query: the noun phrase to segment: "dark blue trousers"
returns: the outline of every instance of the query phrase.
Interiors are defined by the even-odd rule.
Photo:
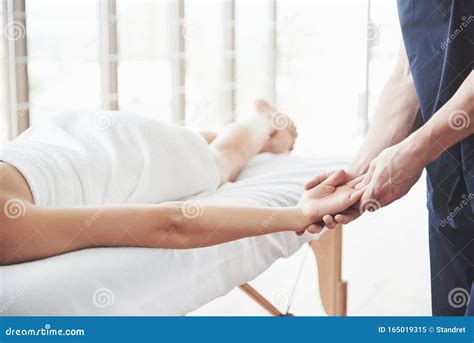
[[[431,279],[432,301],[432,312],[434,316],[465,315],[474,315],[474,225],[470,228],[462,229],[449,227],[447,224],[443,228],[437,224],[440,223],[430,219],[429,241],[430,249]]]

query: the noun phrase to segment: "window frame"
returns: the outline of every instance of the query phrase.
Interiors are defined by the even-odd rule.
[[[8,139],[13,139],[30,126],[27,33],[26,0],[3,0],[3,8],[4,30],[11,25],[15,25],[23,31],[17,39],[12,40],[3,35],[3,42],[6,52],[5,66],[7,81],[6,93],[7,105],[7,111],[3,119],[6,125]],[[119,60],[117,28],[117,5],[116,0],[99,0],[100,47],[101,99],[101,106],[103,110],[119,110],[118,77],[118,64]],[[172,107],[172,121],[185,124],[186,116],[186,43],[182,31],[186,21],[185,0],[170,0],[171,49],[172,81],[173,92]],[[236,0],[225,0],[224,11],[224,29],[225,89],[226,105],[230,120],[235,119],[236,107],[236,79],[235,12]],[[277,103],[276,94],[276,68],[278,56],[277,16],[278,6],[278,0],[270,0],[268,12],[274,27],[269,32],[273,50],[268,59],[268,68],[272,82],[270,101]],[[360,100],[359,113],[359,119],[365,123],[364,127],[368,128],[369,114],[368,102],[369,92],[369,68],[371,57],[371,40],[366,41],[365,88]],[[371,0],[367,0],[367,24],[368,30],[371,20]]]

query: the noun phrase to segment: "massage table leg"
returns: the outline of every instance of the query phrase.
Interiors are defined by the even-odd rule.
[[[315,255],[318,268],[318,277],[321,301],[328,316],[345,316],[347,313],[347,283],[342,280],[342,226],[338,225],[336,229],[328,231],[317,240],[312,241],[309,243]],[[283,316],[287,315],[292,316],[291,314],[283,314],[253,287],[247,283],[238,287],[272,316]]]
[[[240,286],[239,287],[240,289],[252,299],[264,309],[271,315],[274,316],[293,316],[289,313],[285,314],[281,313],[277,308],[256,290],[250,285],[247,283]]]
[[[340,224],[336,229],[328,231],[317,240],[310,242],[311,247],[315,255],[318,268],[320,294],[323,305],[326,312],[329,316],[345,316],[347,313],[347,283],[342,280],[342,227]]]

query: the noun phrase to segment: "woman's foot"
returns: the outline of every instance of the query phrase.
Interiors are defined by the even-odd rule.
[[[263,114],[268,117],[274,131],[273,133],[263,147],[261,152],[269,152],[277,154],[284,153],[289,153],[293,148],[298,134],[295,126],[291,118],[287,115],[278,111],[266,101],[261,99],[258,99],[255,104],[256,110],[259,113]]]

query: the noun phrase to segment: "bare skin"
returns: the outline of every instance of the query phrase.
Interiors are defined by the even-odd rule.
[[[474,71],[471,72],[451,99],[438,110],[429,121],[421,125],[418,114],[419,106],[405,48],[402,43],[394,71],[384,87],[368,134],[355,159],[347,168],[347,181],[364,174],[366,174],[359,186],[368,188],[361,199],[361,203],[347,209],[334,216],[329,214],[323,217],[323,221],[310,226],[308,230],[312,232],[319,232],[325,226],[331,229],[340,224],[346,224],[356,219],[363,213],[364,205],[371,202],[377,205],[372,210],[386,206],[406,195],[420,177],[424,168],[450,147],[474,133]],[[304,189],[310,189],[326,178],[331,172],[317,176],[306,184]]]
[[[307,226],[322,219],[324,214],[335,214],[356,203],[362,195],[363,189],[356,190],[354,186],[358,181],[336,188],[346,177],[345,172],[339,171],[305,194],[296,207],[275,207],[211,206],[179,201],[159,204],[92,207],[47,207],[35,205],[27,183],[22,174],[10,164],[0,162],[0,238],[0,265],[6,265],[31,261],[85,248],[106,247],[190,248],[205,247],[247,237],[285,231],[303,232]],[[216,159],[221,175],[221,184],[234,179],[248,160],[260,151],[285,152],[291,150],[297,134],[293,126],[283,129],[289,131],[283,134],[271,126],[271,116],[274,109],[269,105],[260,101],[256,104],[260,112],[256,117],[246,122],[232,124],[211,140],[209,146]],[[193,212],[188,211],[194,206]]]
[[[272,123],[272,118],[278,111],[264,100],[257,100],[255,105],[258,115],[252,119],[242,122],[236,122],[229,125],[211,140],[210,148],[216,159],[220,172],[222,184],[228,181],[234,181],[244,166],[252,157],[261,152],[283,153],[287,153],[291,151],[297,137],[297,132],[289,117],[287,116],[289,125],[281,130],[277,130]],[[209,141],[213,137],[209,132],[202,135]]]

